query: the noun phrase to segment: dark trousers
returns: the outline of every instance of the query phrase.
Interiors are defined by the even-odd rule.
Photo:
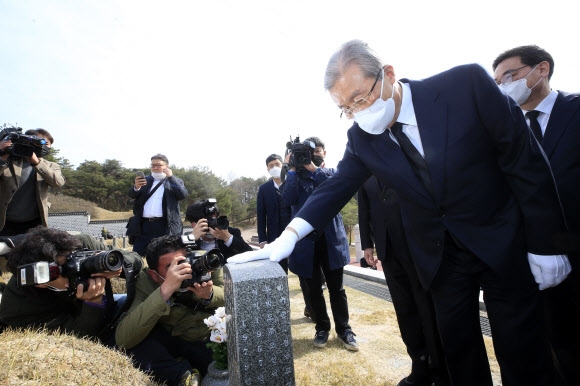
[[[203,377],[206,374],[208,365],[213,361],[211,349],[206,347],[206,341],[194,342],[190,342],[174,336],[161,327],[157,327],[140,343],[131,349],[126,350],[128,354],[132,355],[134,365],[144,371],[152,374],[158,382],[164,382],[168,385],[178,385],[181,378],[186,371],[190,371],[194,368],[198,370]]]
[[[151,241],[153,239],[165,235],[166,226],[164,221],[142,221],[141,231],[141,235],[136,237],[135,241],[133,245],[133,251],[138,253],[140,256],[145,256],[147,246]]]
[[[311,304],[311,300],[310,289],[306,278],[299,276],[299,282],[303,295],[303,296],[305,303],[305,310],[311,311],[310,310],[312,309]],[[318,270],[320,273],[320,280],[323,285],[326,281],[322,270],[319,266]],[[314,316],[312,316],[312,320],[314,320]]]
[[[419,360],[423,357],[428,359],[433,372],[433,376],[443,384],[447,384],[448,378],[447,369],[442,346],[437,327],[434,308],[430,293],[420,284],[417,273],[410,256],[400,252],[396,254],[388,255],[382,262],[385,277],[396,313],[401,336],[407,348],[407,352],[413,361]]]
[[[491,386],[492,382],[488,359],[480,326],[478,302],[480,287],[483,291],[491,329],[495,354],[500,366],[503,386],[525,385],[552,386],[552,365],[546,341],[540,304],[540,293],[532,275],[525,255],[518,257],[514,256],[514,265],[513,274],[503,280],[478,258],[447,236],[442,263],[431,287],[440,334],[451,379],[454,385]]]
[[[316,331],[330,331],[331,325],[322,288],[322,275],[316,274],[321,268],[326,280],[326,284],[329,295],[331,308],[335,325],[335,331],[340,336],[351,329],[349,322],[348,304],[346,293],[343,287],[343,268],[330,271],[328,261],[328,253],[325,238],[323,234],[316,242],[313,260],[313,274],[311,279],[303,278],[305,284],[310,295],[311,314],[316,324]]]
[[[568,278],[557,286],[541,291],[548,338],[556,370],[555,386],[571,386],[580,385],[580,275],[574,267]]]
[[[2,230],[0,230],[0,236],[13,236],[27,233],[28,230],[38,226],[42,225],[42,222],[40,218],[30,221],[22,222],[18,222],[10,221],[6,220],[5,224]]]

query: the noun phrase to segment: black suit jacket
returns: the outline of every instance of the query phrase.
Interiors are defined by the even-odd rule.
[[[548,164],[530,133],[522,113],[514,101],[504,94],[481,66],[473,64],[460,66],[421,81],[402,80],[410,85],[413,105],[433,187],[432,195],[417,178],[399,146],[390,139],[388,130],[380,135],[372,135],[361,130],[355,122],[348,132],[348,143],[337,172],[314,192],[297,216],[307,221],[316,229],[322,228],[348,201],[371,174],[375,174],[384,183],[396,190],[401,200],[402,218],[408,245],[415,261],[422,284],[428,288],[441,263],[446,231],[502,277],[517,278],[521,274],[516,269],[526,257],[526,251],[541,255],[562,253],[554,244],[554,236],[564,232],[563,218]]]
[[[568,226],[572,234],[576,236],[574,250],[570,256],[572,264],[579,266],[580,262],[572,260],[579,258],[580,239],[580,95],[566,93],[559,90],[558,95],[550,116],[542,142],[542,146],[550,162],[560,196]]]

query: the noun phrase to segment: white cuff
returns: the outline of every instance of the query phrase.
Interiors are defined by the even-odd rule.
[[[313,231],[314,229],[310,224],[303,219],[298,217],[295,217],[287,226],[293,228],[296,232],[298,236],[298,240],[300,240]]]

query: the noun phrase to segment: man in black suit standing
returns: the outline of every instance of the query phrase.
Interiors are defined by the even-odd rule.
[[[571,270],[568,259],[553,241],[567,231],[549,166],[537,143],[525,137],[528,128],[519,107],[499,89],[487,72],[478,64],[462,65],[423,80],[396,79],[393,66],[384,64],[364,42],[353,40],[344,44],[330,59],[325,74],[325,88],[344,115],[356,121],[348,131],[348,143],[336,173],[315,191],[278,239],[262,250],[232,257],[230,263],[266,258],[276,261],[289,255],[297,242],[315,229],[321,229],[351,198],[372,173],[399,194],[406,239],[422,285],[432,293],[441,337],[451,381],[454,385],[489,386],[493,384],[479,319],[479,292],[482,287],[492,332],[494,348],[501,370],[503,385],[551,386],[551,361],[545,340],[541,314],[539,289],[555,286],[565,279]],[[531,265],[540,267],[539,275],[532,276]]]
[[[401,336],[407,348],[408,353],[412,360],[412,373],[399,382],[398,386],[431,386],[432,382],[437,386],[449,385],[446,366],[437,328],[433,304],[429,293],[421,285],[406,243],[400,210],[399,198],[393,189],[389,189],[374,176],[371,176],[358,191],[357,197],[360,240],[366,262],[375,268],[378,260],[373,257],[373,252],[376,247],[376,254],[382,265],[385,278],[396,314]]]
[[[549,83],[554,70],[554,60],[548,52],[534,44],[518,47],[505,51],[495,59],[492,66],[496,83],[517,102],[524,113],[531,131],[543,148],[550,162],[556,182],[568,227],[571,234],[580,235],[580,202],[578,190],[580,183],[580,95],[552,90]],[[554,361],[559,377],[554,385],[580,385],[580,273],[580,253],[577,249],[569,254],[572,271],[566,280],[557,286],[543,290],[542,294],[548,334]]]
[[[263,248],[267,243],[272,242],[279,236],[291,220],[291,207],[285,203],[280,190],[282,184],[281,175],[283,160],[281,156],[277,154],[271,154],[266,159],[266,164],[268,172],[273,178],[267,181],[258,188],[257,201],[257,228],[260,248]],[[279,263],[286,273],[288,273],[288,259],[283,259]]]

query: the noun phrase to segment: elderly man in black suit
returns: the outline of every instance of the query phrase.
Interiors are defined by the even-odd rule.
[[[422,284],[431,291],[451,382],[456,385],[489,386],[493,384],[479,319],[479,290],[483,288],[496,356],[500,365],[503,385],[533,385],[552,386],[549,350],[544,338],[539,289],[558,285],[571,272],[568,258],[554,241],[567,232],[550,168],[537,143],[524,136],[529,129],[518,106],[500,90],[486,71],[478,64],[462,65],[423,80],[396,79],[393,66],[384,64],[365,43],[355,40],[344,44],[328,61],[324,85],[343,114],[356,120],[348,132],[348,143],[336,173],[315,191],[278,239],[262,250],[233,257],[230,263],[269,257],[274,262],[289,255],[297,241],[316,229],[321,229],[351,198],[372,173],[399,194],[406,239]],[[531,267],[540,267],[538,275],[532,275]]]

